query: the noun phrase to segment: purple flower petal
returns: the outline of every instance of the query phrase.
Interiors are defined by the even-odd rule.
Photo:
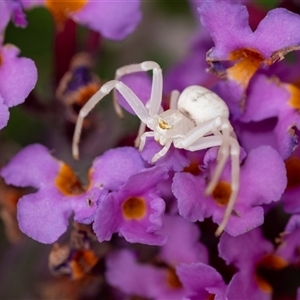
[[[169,237],[168,241],[161,247],[160,256],[163,261],[168,262],[169,265],[175,266],[181,263],[185,263],[189,264],[195,262],[208,263],[208,253],[206,247],[199,242],[200,238],[200,233],[199,229],[196,224],[191,223],[179,216],[175,216],[165,215],[164,220],[164,228],[160,233]]]
[[[140,2],[139,0],[134,0],[129,2],[124,0],[116,2],[99,0],[100,1],[88,1],[85,5],[81,10],[77,12],[72,14],[72,16],[77,22],[87,26],[92,29],[99,32],[106,38],[115,40],[119,40],[123,39],[128,35],[133,32],[139,23],[141,19]]]
[[[2,44],[2,36],[1,36],[4,32],[10,20],[10,16],[11,12],[8,5],[7,4],[8,1],[0,1],[0,37],[1,37],[0,41]]]
[[[177,266],[176,270],[181,282],[188,291],[189,299],[209,299],[211,295],[214,295],[215,299],[226,299],[225,295],[226,287],[221,275],[212,267],[203,263],[199,262],[198,263],[186,264],[182,263]]]
[[[213,0],[211,1],[203,1],[199,7],[198,10],[200,17],[201,24],[208,30],[215,44],[213,49],[213,53],[210,53],[210,57],[214,57],[220,60],[224,60],[228,58],[229,53],[237,48],[241,48],[247,38],[252,35],[252,31],[248,23],[249,16],[246,7],[238,1],[223,1]],[[217,5],[218,9],[214,9]]]
[[[300,215],[292,215],[281,237],[281,242],[279,246],[276,251],[276,255],[277,255],[283,259],[291,264],[295,264],[299,263],[299,256],[298,252],[300,245]]]
[[[300,41],[300,34],[299,30],[300,22],[300,16],[294,13],[283,8],[277,8],[268,12],[266,16],[260,23],[254,33],[254,37],[253,42],[250,44],[254,46],[266,57],[270,57],[273,52],[290,47],[295,45],[299,45]]]
[[[178,201],[178,207],[180,215],[189,221],[194,222],[198,220],[202,221],[209,216],[206,205],[201,199],[201,193],[203,193],[205,189],[205,180],[199,180],[199,178],[189,173],[176,173],[173,179],[172,190],[174,194]]]
[[[4,103],[4,101],[2,97],[0,95],[0,129],[4,128],[6,126],[9,119],[9,112],[8,108]]]
[[[153,298],[157,299],[157,298],[165,288],[167,273],[166,275],[166,270],[157,268],[153,266],[145,264],[139,264],[136,260],[135,255],[130,251],[126,249],[109,254],[106,260],[106,277],[110,285],[118,288],[129,295],[137,295],[142,297]]]
[[[66,200],[62,199],[60,194],[54,191],[44,190],[44,191],[24,196],[18,201],[18,220],[20,229],[26,234],[32,238],[42,243],[53,243],[67,230],[69,217],[71,216],[72,210],[69,206]]]
[[[117,190],[127,181],[130,176],[140,171],[144,168],[144,162],[138,150],[132,147],[121,147],[123,148],[118,148],[107,151],[101,156],[97,157],[94,161],[91,169],[90,170],[90,177],[93,186],[103,187],[112,191]]]
[[[4,103],[9,107],[17,105],[23,102],[30,92],[34,87],[37,81],[37,70],[34,63],[31,59],[25,58],[21,58],[17,57],[19,53],[19,49],[12,45],[4,45],[0,50],[1,61],[0,68],[0,94],[4,100]]]
[[[263,237],[262,233],[260,228],[256,228],[247,233],[244,234],[237,237],[232,237],[226,233],[222,234],[218,247],[220,256],[225,260],[228,265],[232,264],[239,269],[233,277],[230,283],[229,283],[226,295],[229,299],[235,298],[240,299],[271,299],[271,290],[266,289],[266,284],[262,284],[256,269],[258,265],[266,255],[273,253],[273,245]]]
[[[29,186],[37,188],[42,188],[52,184],[56,175],[59,173],[60,163],[50,155],[47,148],[39,144],[33,144],[28,146],[15,155],[8,164],[2,169],[0,174],[5,180],[7,184],[9,184],[21,187],[27,187]]]

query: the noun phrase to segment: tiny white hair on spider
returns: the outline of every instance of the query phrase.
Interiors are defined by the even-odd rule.
[[[229,156],[231,156],[231,194],[222,220],[216,232],[217,237],[223,232],[233,211],[239,189],[240,163],[239,164],[240,147],[235,134],[229,120],[229,110],[225,102],[215,93],[201,86],[194,85],[188,87],[181,92],[175,90],[171,93],[170,108],[164,111],[161,105],[163,94],[163,84],[162,71],[159,65],[153,61],[146,61],[139,64],[133,64],[119,68],[116,72],[115,79],[107,82],[97,91],[81,109],[79,113],[74,133],[72,148],[73,155],[75,159],[79,159],[79,151],[78,146],[82,128],[83,120],[100,100],[114,89],[118,91],[124,98],[141,121],[141,126],[138,134],[137,141],[140,151],[144,148],[147,137],[153,137],[163,148],[152,157],[151,162],[154,163],[166,154],[172,144],[175,148],[195,151],[209,148],[219,146],[216,167],[206,188],[205,195],[211,195],[217,185]],[[119,80],[122,76],[141,71],[153,71],[151,94],[146,106],[129,87]],[[115,99],[114,104],[117,113],[122,116],[122,110]],[[151,131],[144,132],[147,126]]]

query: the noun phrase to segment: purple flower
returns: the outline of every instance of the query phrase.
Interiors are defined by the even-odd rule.
[[[253,150],[249,153],[241,167],[240,174],[240,187],[239,192],[232,216],[231,216],[225,229],[230,235],[236,236],[244,233],[262,224],[264,217],[264,212],[261,205],[279,200],[286,186],[286,176],[284,164],[278,153],[272,148],[268,146],[262,146]],[[206,186],[206,180],[201,176],[195,176],[189,173],[179,173],[175,174],[172,187],[174,195],[177,199],[179,212],[183,217],[192,222],[199,221],[203,221],[205,218],[212,217],[214,222],[220,225],[231,191],[229,167],[224,172],[223,176],[217,185],[212,195],[205,197],[204,193]]]
[[[239,270],[234,275],[229,284],[226,294],[228,299],[272,299],[272,288],[266,280],[258,274],[259,267],[267,267],[273,269],[279,269],[285,267],[286,263],[280,258],[272,254],[274,250],[272,244],[263,237],[260,228],[256,228],[247,233],[244,234],[237,237],[233,237],[225,233],[221,236],[219,246],[218,245],[220,257],[221,257],[225,260],[228,265],[232,264]]]
[[[223,280],[221,275],[212,267],[203,263],[199,262],[197,263],[187,264],[181,263],[176,269],[179,278],[183,285],[187,291],[188,297],[184,299],[196,300],[203,299],[203,300],[208,299],[213,295],[215,300],[223,300],[227,299],[225,295],[226,289],[226,285]]]
[[[161,267],[156,266],[148,263],[138,263],[138,257],[133,252],[126,250],[121,250],[108,255],[106,262],[107,268],[106,277],[111,285],[118,288],[127,294],[150,298],[161,299],[181,299],[185,296],[197,294],[202,296],[204,294],[208,296],[210,292],[216,291],[218,287],[223,286],[221,276],[212,268],[206,265],[208,261],[208,254],[206,249],[199,241],[200,236],[198,227],[179,216],[169,216],[165,215],[164,220],[165,226],[161,232],[169,237],[165,245],[161,247],[159,255],[156,259],[161,263]],[[196,282],[191,281],[191,277],[195,275]],[[193,285],[200,285],[195,290]],[[125,271],[128,276],[122,276]],[[203,272],[209,277],[203,277]]]
[[[165,209],[165,201],[161,199],[157,190],[156,185],[168,177],[166,169],[161,167],[153,167],[142,171],[130,176],[124,184],[120,186],[118,190],[112,192],[106,197],[100,201],[96,212],[93,227],[99,241],[110,240],[113,233],[117,232],[127,240],[132,243],[141,243],[153,245],[163,245],[166,241],[166,237],[156,233],[163,227],[162,219]]]
[[[164,226],[161,233],[169,237],[168,241],[161,247],[160,252],[160,259],[162,260],[170,266],[175,267],[180,263],[184,263],[189,264],[197,262],[208,263],[208,253],[206,247],[199,242],[200,238],[200,233],[199,229],[196,224],[191,223],[181,217],[177,215],[172,216],[170,215],[164,215]]]
[[[160,192],[156,185],[167,180],[168,174],[167,169],[160,167],[145,168],[145,162],[142,158],[139,151],[132,147],[120,147],[106,152],[101,156],[95,159],[89,173],[90,181],[90,187],[100,188],[107,191],[108,195],[97,202],[98,207],[94,217],[94,222],[93,227],[99,241],[110,240],[113,233],[117,232],[129,242],[136,242],[159,245],[165,243],[167,237],[156,233],[162,228],[162,219],[165,208],[165,202],[160,196]]]
[[[219,75],[223,78],[225,77],[228,81],[221,83],[222,88],[219,88],[219,94],[229,103],[240,103],[245,96],[245,91],[252,77],[262,65],[270,65],[276,61],[282,59],[285,54],[291,51],[299,49],[300,39],[300,33],[298,29],[300,25],[300,16],[280,7],[269,11],[267,15],[258,25],[254,32],[249,25],[249,17],[246,7],[237,0],[232,1],[216,0],[211,1],[203,1],[198,9],[201,23],[209,32],[215,44],[215,46],[208,52],[206,60],[211,64],[211,71]],[[232,66],[227,68],[221,63],[224,61],[230,61]],[[231,111],[236,116],[239,112]],[[218,9],[214,8],[218,5]]]
[[[276,78],[269,78],[264,75],[256,75],[252,80],[248,90],[249,93],[247,99],[244,114],[239,118],[243,122],[260,121],[275,117],[278,119],[277,123],[273,130],[276,143],[276,147],[284,159],[289,157],[297,144],[297,137],[292,127],[300,128],[300,121],[299,114],[297,110],[300,106],[298,98],[299,91],[295,86],[281,82]]]
[[[292,154],[285,162],[287,174],[287,187],[282,197],[284,208],[286,212],[294,214],[299,214],[300,212],[300,204],[299,200],[300,190],[300,179],[299,175],[300,169],[300,149],[298,146],[295,151]]]
[[[300,41],[300,34],[298,29],[300,25],[300,16],[285,9],[281,8],[274,9],[268,12],[267,16],[261,21],[255,31],[250,28],[248,19],[249,17],[246,6],[241,4],[239,0],[229,1],[217,0],[211,1],[203,1],[198,10],[202,24],[210,33],[215,45],[208,54],[207,60],[214,61],[246,59],[242,63],[248,63],[247,68],[251,64],[253,68],[259,67],[262,62],[270,64],[288,52],[294,50],[293,47],[299,45]],[[213,9],[217,5],[219,9]]]
[[[290,264],[292,264],[299,265],[300,261],[299,251],[300,243],[300,216],[299,214],[297,215],[292,215],[285,229],[280,238],[280,244],[276,251],[276,255],[280,257],[285,261]]]
[[[108,255],[106,259],[106,278],[109,284],[125,293],[129,295],[137,295],[142,297],[146,297],[158,299],[164,299],[159,297],[159,296],[168,292],[172,288],[167,286],[168,282],[168,269],[158,268],[149,264],[144,264],[138,263],[136,255],[131,251],[127,249],[122,250],[116,251]]]
[[[101,0],[97,1],[86,0],[65,2],[63,1],[45,0],[45,5],[49,8],[53,15],[57,25],[59,28],[63,26],[68,17],[74,20],[74,21],[102,34],[106,38],[114,40],[122,40],[135,30],[141,19],[140,0],[126,1],[125,0],[116,2],[112,1],[105,1]]]
[[[38,191],[27,195],[20,198],[18,202],[18,220],[20,229],[26,234],[36,240],[43,243],[52,243],[58,239],[67,229],[69,218],[73,212],[75,220],[80,221],[80,215],[84,211],[89,210],[91,215],[96,207],[92,204],[100,197],[101,189],[92,188],[85,192],[85,191],[71,168],[67,165],[51,156],[49,152],[44,146],[38,144],[34,144],[26,147],[14,156],[11,160],[1,171],[1,175],[7,183],[19,187],[33,187]]]
[[[18,58],[19,49],[12,45],[5,45],[0,48],[0,129],[6,126],[9,118],[9,113],[8,108],[19,104],[23,102],[34,87],[37,81],[37,70],[33,61],[27,58]]]
[[[16,26],[21,27],[25,27],[27,26],[27,22],[25,14],[23,12],[23,8],[22,1],[16,0],[2,0],[4,1],[0,1],[0,37],[4,32],[11,18],[12,20]]]

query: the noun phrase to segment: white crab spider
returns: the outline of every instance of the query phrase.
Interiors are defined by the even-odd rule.
[[[240,148],[232,127],[229,121],[229,111],[227,106],[221,98],[211,91],[201,86],[191,86],[186,88],[181,94],[177,91],[171,93],[170,109],[163,111],[161,106],[162,98],[162,71],[160,67],[156,62],[151,61],[147,61],[142,63],[125,66],[117,70],[116,75],[116,79],[105,83],[80,110],[75,129],[72,148],[74,158],[78,159],[79,155],[79,151],[78,147],[82,126],[83,120],[99,101],[113,89],[119,91],[144,125],[140,129],[140,151],[144,147],[146,138],[152,137],[163,146],[161,150],[155,154],[151,161],[153,163],[165,155],[172,143],[176,148],[194,151],[210,148],[216,146],[220,146],[218,156],[216,168],[208,185],[205,192],[208,196],[212,193],[217,184],[229,156],[231,155],[232,166],[231,167],[232,176],[231,185],[231,194],[223,219],[216,232],[216,235],[220,235],[224,229],[232,213],[239,188],[239,158]],[[131,89],[122,82],[117,79],[127,74],[143,71],[150,71],[153,70],[153,80],[150,98],[146,106],[143,103]],[[115,103],[115,107],[118,114],[122,114],[119,105]],[[152,131],[144,132],[146,125]]]

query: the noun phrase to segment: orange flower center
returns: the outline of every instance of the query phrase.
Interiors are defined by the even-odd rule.
[[[179,279],[174,268],[170,267],[167,272],[167,282],[169,286],[175,289],[181,288],[182,286],[182,284]]]
[[[285,84],[285,86],[291,94],[290,101],[289,99],[289,104],[295,109],[299,110],[300,108],[300,88],[298,86],[291,84]]]
[[[61,167],[59,173],[56,178],[55,183],[56,187],[65,195],[76,195],[80,194],[85,191],[84,190],[81,183],[77,177],[72,169],[67,164],[63,163],[62,162]]]
[[[196,161],[192,161],[189,166],[185,167],[184,166],[183,172],[191,173],[192,174],[196,176],[200,174],[201,170],[200,172],[199,163]]]
[[[282,269],[288,265],[288,264],[285,260],[278,256],[270,254],[266,254],[257,265],[257,271],[261,268],[269,269],[274,270],[278,270]],[[256,273],[255,275],[255,279],[258,285],[264,292],[271,293],[273,290],[272,286],[260,275]]]
[[[263,56],[258,52],[254,50],[246,49],[239,49],[231,52],[229,58],[230,61],[235,61],[236,63],[231,67],[227,69],[227,73],[230,79],[232,79],[236,81],[246,89],[250,80],[260,66],[260,65],[264,60]]]
[[[219,205],[224,206],[228,204],[230,196],[232,191],[231,186],[228,182],[224,181],[220,181],[216,186],[212,194],[212,195],[215,200]]]
[[[140,219],[144,217],[146,213],[146,204],[144,200],[144,199],[137,197],[131,197],[126,200],[125,201],[122,206],[122,209],[124,217],[129,220],[135,219],[136,220]]]
[[[285,162],[286,169],[287,173],[287,188],[292,188],[299,187],[300,185],[300,175],[299,177],[300,171],[300,159],[296,157],[289,157]]]
[[[52,14],[56,24],[59,29],[62,29],[70,14],[76,12],[80,10],[85,6],[86,2],[86,0],[78,0],[74,1],[68,0],[70,1],[50,0],[46,0],[46,6],[50,11]]]

